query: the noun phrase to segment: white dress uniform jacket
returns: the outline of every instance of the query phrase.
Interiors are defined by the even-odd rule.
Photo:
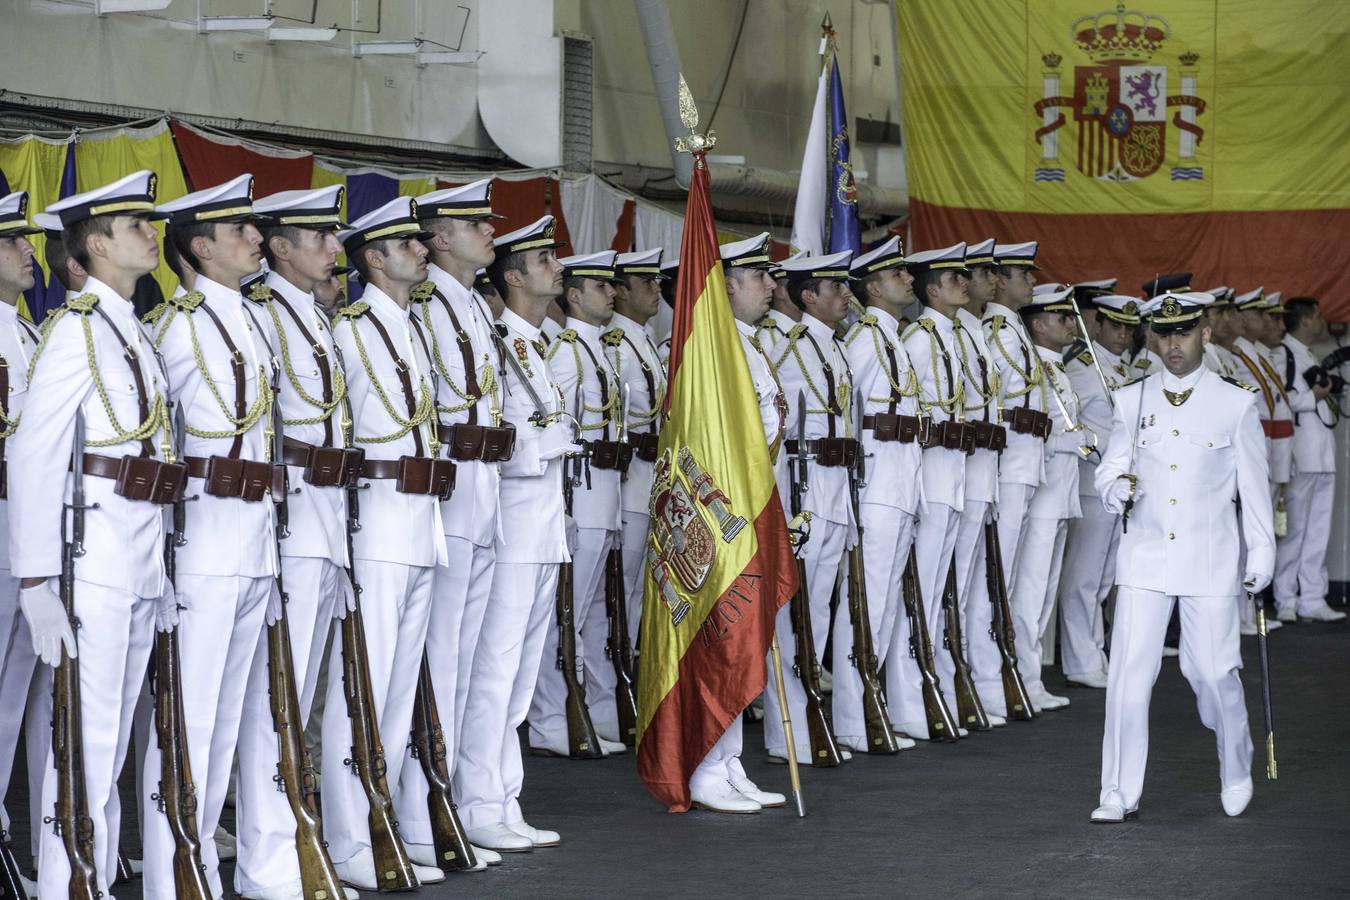
[[[618,405],[617,381],[605,358],[600,327],[569,317],[568,326],[548,347],[549,365],[568,411],[581,425],[582,440],[616,440],[616,421]],[[615,469],[600,469],[591,465],[589,484],[585,481],[575,490],[573,515],[579,528],[617,530],[621,527],[620,510],[620,472]]]
[[[1234,357],[1240,369],[1236,379],[1257,388],[1259,393],[1258,412],[1266,438],[1270,461],[1271,479],[1273,484],[1286,484],[1293,474],[1293,447],[1294,417],[1289,398],[1281,379],[1270,362],[1267,349],[1239,336],[1234,343]]]
[[[918,403],[919,387],[908,356],[900,338],[898,321],[886,311],[871,307],[846,337],[846,352],[854,383],[862,397],[864,415],[887,413],[916,417],[921,415]],[[922,450],[918,442],[877,441],[870,429],[865,429],[860,439],[867,456],[867,478],[861,501],[897,508],[912,515],[918,511],[922,496],[921,462]]]
[[[968,422],[985,422],[999,424],[998,397],[994,395],[997,381],[993,356],[989,353],[981,321],[966,309],[957,309],[954,324],[958,360],[962,371],[964,397],[963,404],[963,419]],[[1000,455],[986,449],[979,449],[967,456],[965,466],[965,501],[992,503],[996,498]]]
[[[499,425],[501,413],[498,354],[493,342],[491,313],[476,291],[465,287],[434,263],[428,269],[428,278],[435,291],[416,307],[431,348],[437,379],[438,421],[445,426],[467,423],[485,426]],[[461,461],[456,463],[456,486],[451,498],[440,505],[445,535],[463,538],[480,547],[492,544],[499,533],[498,504],[499,466],[493,462]],[[469,379],[483,396],[472,402]]]
[[[11,571],[18,578],[56,576],[61,570],[60,522],[64,498],[68,496],[67,475],[77,406],[83,411],[86,423],[86,451],[108,456],[139,455],[142,442],[117,438],[143,421],[131,365],[138,368],[151,404],[167,390],[151,344],[140,329],[132,304],[99,280],[90,277],[84,293],[98,298],[96,310],[85,314],[66,312],[48,333],[25,400],[26,422],[7,447],[11,520],[23,522],[22,537],[10,534]],[[162,558],[164,531],[161,509],[153,504],[128,500],[115,494],[112,479],[85,477],[87,503],[98,507],[86,511],[85,555],[75,563],[78,578],[144,598],[160,598],[165,585]],[[90,377],[90,355],[97,361],[107,399],[105,405]],[[150,435],[155,455],[160,456],[163,431]],[[132,362],[123,355],[127,345],[136,353]],[[97,310],[108,315],[111,328]]]
[[[1020,316],[1014,311],[1000,304],[990,302],[985,308],[983,319],[987,347],[997,369],[1001,388],[1000,407],[1004,410],[1022,407],[1048,413],[1051,403],[1046,393],[1039,354],[1027,334]],[[1040,438],[1033,435],[1014,432],[1009,428],[1006,448],[1001,455],[999,478],[1000,482],[1013,482],[1035,487],[1044,480],[1044,445]]]
[[[928,308],[919,318],[904,331],[903,345],[910,359],[919,386],[918,405],[935,425],[960,418],[960,391],[962,375],[952,320]],[[949,449],[938,446],[923,451],[922,477],[923,495],[928,503],[941,503],[957,511],[964,507],[965,454],[958,449]]]
[[[778,310],[770,309],[767,314],[755,325],[755,336],[764,352],[771,360],[775,358],[785,343],[790,332],[797,323],[786,314]]]
[[[232,361],[234,348],[242,355],[245,405],[251,417],[261,405],[260,415],[242,435],[237,457],[245,460],[270,461],[271,448],[267,445],[268,411],[259,394],[270,393],[271,353],[246,310],[240,292],[198,275],[193,288],[203,296],[200,305],[190,312],[170,309],[160,321],[157,342],[168,373],[172,399],[183,412],[187,427],[182,455],[196,457],[228,456],[235,441],[237,370]],[[177,551],[177,571],[186,575],[261,577],[277,573],[271,504],[266,500],[251,502],[207,495],[203,479],[189,478],[186,490],[199,498],[186,506],[185,544]],[[229,347],[208,310],[219,318],[235,348]],[[198,359],[204,360],[206,373],[199,369]]]
[[[1085,350],[1065,362],[1063,372],[1079,402],[1078,420],[1096,436],[1102,449],[1112,430],[1113,416],[1113,400],[1108,397],[1102,385],[1102,376],[1112,392],[1116,391],[1130,378],[1128,367],[1122,358],[1114,355],[1099,343],[1094,342],[1091,351]],[[1098,503],[1094,482],[1095,470],[1101,458],[1097,453],[1079,458],[1078,494],[1082,497],[1093,497],[1089,502]],[[1100,377],[1092,361],[1093,355],[1101,369]]]
[[[1120,539],[1116,583],[1173,596],[1237,596],[1243,574],[1239,567],[1239,519],[1226,499],[1241,500],[1241,528],[1247,544],[1247,571],[1270,573],[1274,570],[1274,542],[1265,450],[1254,393],[1204,369],[1190,386],[1191,394],[1181,406],[1174,406],[1163,393],[1164,376],[1150,377],[1123,387],[1117,397],[1113,431],[1094,484],[1103,497],[1119,476],[1132,472],[1139,479],[1129,527]],[[1177,390],[1188,389],[1184,380]]]
[[[1041,358],[1042,370],[1048,388],[1059,397],[1060,403],[1051,400],[1049,407],[1052,420],[1052,433],[1045,445],[1045,481],[1034,493],[1028,508],[1028,515],[1035,518],[1071,519],[1081,515],[1078,491],[1080,447],[1093,445],[1094,434],[1080,422],[1079,401],[1063,368],[1059,352],[1037,346]],[[1065,420],[1065,409],[1071,419]]]
[[[616,313],[602,337],[607,357],[615,377],[616,390],[621,391],[625,384],[628,388],[627,432],[631,435],[660,432],[660,411],[667,388],[665,371],[657,348],[643,327],[633,320]],[[621,506],[623,511],[647,514],[653,475],[654,464],[640,459],[635,454],[622,483]]]
[[[333,329],[341,350],[355,427],[352,443],[364,449],[367,460],[396,460],[403,456],[431,456],[433,437],[430,415],[412,416],[400,386],[398,362],[390,353],[374,322],[378,318],[400,359],[406,364],[419,407],[432,404],[431,366],[414,312],[406,311],[376,286],[367,285],[361,300],[344,309]],[[413,566],[435,566],[446,562],[439,502],[431,495],[398,492],[393,479],[363,479],[360,513],[362,528],[352,537],[355,558]]]
[[[334,342],[327,317],[317,305],[312,294],[301,291],[273,271],[264,279],[272,298],[265,306],[265,319],[272,325],[267,333],[282,369],[275,403],[279,404],[285,436],[316,446],[344,446],[341,404],[336,402],[338,385],[343,383],[342,367],[334,352]],[[288,467],[288,495],[289,535],[281,544],[281,556],[328,559],[341,567],[347,563],[345,494],[341,488],[315,488],[304,481],[301,467]],[[325,400],[323,368],[327,369],[330,396]],[[331,425],[327,429],[323,421],[311,421],[322,416]]]

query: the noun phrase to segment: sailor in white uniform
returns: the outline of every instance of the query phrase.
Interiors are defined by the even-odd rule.
[[[1238,607],[1243,592],[1260,592],[1270,581],[1274,566],[1274,540],[1264,441],[1252,389],[1223,379],[1203,366],[1203,345],[1210,337],[1202,319],[1209,294],[1167,293],[1143,309],[1158,336],[1166,371],[1123,387],[1117,396],[1113,431],[1094,481],[1108,511],[1127,515],[1117,560],[1118,593],[1113,623],[1099,806],[1091,813],[1093,822],[1120,822],[1137,811],[1142,793],[1148,745],[1149,698],[1160,669],[1163,638],[1174,603],[1181,611],[1180,666],[1196,694],[1201,721],[1215,733],[1218,745],[1222,807],[1229,816],[1239,815],[1250,801],[1252,744],[1241,682]],[[1246,543],[1245,571],[1239,568],[1239,540]]]

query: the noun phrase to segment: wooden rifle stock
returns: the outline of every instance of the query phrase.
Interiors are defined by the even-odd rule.
[[[608,617],[608,632],[606,652],[611,661],[616,677],[616,705],[621,740],[630,747],[636,747],[637,712],[636,707],[633,651],[628,624],[622,547],[614,547],[609,552],[606,563],[605,599]]]
[[[559,634],[556,664],[562,674],[566,689],[565,711],[567,724],[569,757],[573,759],[598,759],[604,756],[585,701],[585,688],[577,673],[576,625],[574,616],[573,563],[569,560],[560,564],[555,599],[556,621]],[[584,452],[564,457],[562,472],[562,489],[566,516],[571,517],[573,508],[573,489],[585,459]]]
[[[1024,721],[1032,720],[1035,716],[1025,685],[1019,670],[1015,650],[1015,632],[1001,559],[1001,549],[996,520],[991,520],[983,524],[986,550],[986,574],[990,601],[992,605],[991,632],[999,651],[1001,662],[1001,676],[1008,718]]]
[[[185,716],[183,708],[179,649],[176,628],[169,632],[157,632],[155,638],[155,725],[160,757],[160,777],[158,791],[152,798],[167,819],[174,844],[172,867],[176,897],[185,900],[208,900],[212,895],[201,858],[201,847],[197,824],[197,798],[191,773]]]
[[[879,673],[879,665],[874,645],[865,582],[865,571],[860,528],[858,541],[849,553],[849,589],[848,600],[853,632],[853,647],[851,658],[861,680],[865,728],[868,751],[872,753],[889,754],[899,752],[900,748],[889,715]]]
[[[804,562],[799,556],[797,560],[799,589],[790,602],[790,614],[795,640],[794,672],[802,682],[806,700],[806,719],[813,767],[834,767],[842,764],[842,757],[834,735],[829,717],[825,710],[820,680],[820,667],[816,653],[807,584],[807,574]]]
[[[301,879],[302,896],[308,900],[343,897],[342,887],[322,836],[322,826],[316,800],[316,778],[304,735],[304,726],[295,682],[288,623],[285,612],[285,590],[280,619],[267,628],[270,709],[279,749],[277,784],[285,794],[296,824],[295,841]]]
[[[447,751],[427,657],[423,654],[413,714],[412,752],[419,762],[428,784],[428,803],[434,850],[438,867],[449,870],[474,869],[478,864],[457,812],[457,808],[453,800],[446,758]]]
[[[355,606],[341,622],[344,691],[353,737],[352,758],[348,761],[360,779],[369,807],[368,821],[377,882],[381,891],[413,890],[419,885],[411,861],[397,829],[390,792],[385,778],[386,764],[374,708],[359,595]]]
[[[865,481],[865,450],[860,442],[853,466],[848,471],[851,507],[857,531],[855,543],[848,556],[848,606],[852,627],[853,648],[850,657],[861,681],[866,741],[870,753],[889,754],[899,752],[900,748],[890,720],[879,673],[879,661],[875,651],[865,577],[860,491]],[[860,418],[862,410],[861,394],[855,398],[854,408]],[[855,435],[861,438],[862,421],[859,417],[855,425]]]
[[[973,731],[985,731],[992,727],[981,702],[971,674],[971,667],[965,655],[954,559],[949,568],[943,594],[943,603],[945,618],[946,642],[954,663],[954,684],[957,701],[957,714],[962,725]]]
[[[942,694],[935,664],[921,589],[918,580],[916,551],[911,545],[907,564],[902,575],[902,594],[911,632],[910,649],[920,672],[922,683],[922,696],[931,739],[937,741],[958,741],[958,728]]]
[[[57,776],[57,794],[54,806],[54,816],[46,820],[61,838],[69,865],[68,897],[72,900],[96,900],[103,895],[98,885],[97,869],[94,859],[94,826],[89,814],[84,769],[79,660],[69,656],[63,646],[61,659],[54,672],[53,687],[52,749]],[[66,534],[66,516],[62,514],[62,566],[59,581],[60,597],[77,642],[80,626],[75,609],[75,560],[83,554],[84,513],[83,460],[85,445],[85,424],[82,412],[77,410],[72,461],[72,501],[65,506],[71,513],[72,533]]]

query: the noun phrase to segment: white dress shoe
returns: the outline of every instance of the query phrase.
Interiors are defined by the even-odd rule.
[[[764,808],[778,808],[786,805],[786,796],[780,793],[767,791],[761,789],[747,777],[733,773],[729,776],[729,782],[734,789],[745,797],[757,803]]]
[[[1090,821],[1094,823],[1105,824],[1117,824],[1137,816],[1137,808],[1128,810],[1120,793],[1112,791],[1107,797],[1091,814]]]
[[[566,758],[570,757],[570,752],[566,735],[541,738],[531,733],[529,737],[529,751],[531,755],[559,757]]]
[[[1291,607],[1286,609],[1280,609],[1277,613],[1277,620],[1283,623],[1292,623],[1297,622],[1298,618],[1297,611]]]
[[[222,861],[234,859],[237,853],[236,838],[221,826],[217,826],[213,837],[216,848],[218,859]]]
[[[405,847],[412,862],[419,865],[440,868],[437,858],[434,844],[421,844],[405,842]],[[475,866],[468,868],[458,868],[453,871],[480,871],[485,869],[487,865],[486,861],[482,859],[475,853]]]
[[[443,882],[445,879],[445,873],[438,867],[418,864],[414,862],[412,866],[415,874],[419,883],[423,885],[436,884]]]
[[[526,852],[533,849],[533,843],[527,838],[517,833],[503,823],[480,828],[468,829],[466,833],[472,845],[476,847],[480,846],[501,853]]]
[[[1301,611],[1297,613],[1299,619],[1303,621],[1326,622],[1335,622],[1347,619],[1346,613],[1331,609],[1324,601],[1311,610],[1306,612]]]
[[[1070,703],[1069,699],[1061,696],[1051,694],[1047,691],[1042,690],[1031,697],[1033,705],[1038,712],[1044,710],[1056,710],[1068,707]]]
[[[762,805],[740,793],[727,779],[710,784],[691,785],[691,806],[714,812],[732,814],[755,814],[762,810]]]
[[[1224,787],[1221,792],[1221,803],[1226,814],[1231,817],[1235,817],[1241,814],[1247,807],[1253,797],[1253,783],[1250,777],[1239,784],[1231,787]]]
[[[490,849],[471,844],[476,859],[488,866],[499,866],[502,862],[502,857],[500,853]]]
[[[915,740],[928,742],[930,740],[930,736],[927,724],[916,722],[896,722],[892,724],[893,731],[899,735]]]
[[[1092,812],[1090,820],[1092,823],[1105,824],[1117,824],[1133,818],[1137,817],[1137,810],[1128,810],[1123,806],[1117,803],[1107,803],[1098,807]]]
[[[958,726],[957,734],[959,738],[963,738],[968,737],[970,733],[968,729]]]
[[[1094,672],[1092,673],[1078,674],[1065,676],[1066,683],[1070,686],[1086,688],[1105,689],[1107,686],[1107,677],[1105,672]]]
[[[1284,622],[1277,618],[1268,618],[1266,625],[1267,631],[1268,633],[1279,629],[1284,626]]]
[[[560,835],[554,831],[536,828],[523,821],[510,823],[507,826],[510,830],[530,841],[533,847],[538,848],[555,847],[561,844]]]
[[[360,851],[348,860],[341,862],[334,862],[335,871],[344,885],[349,885],[359,890],[372,891],[378,891],[372,852],[368,848]]]
[[[1007,719],[1003,716],[991,713],[986,713],[989,723],[991,727],[1005,727],[1007,724]]]
[[[626,754],[628,751],[627,746],[623,742],[609,740],[603,737],[597,736],[601,749],[605,756]]]

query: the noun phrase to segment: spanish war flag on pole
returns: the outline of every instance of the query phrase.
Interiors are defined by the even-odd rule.
[[[689,777],[706,754],[766,683],[766,655],[773,637],[775,615],[797,589],[796,569],[750,374],[729,304],[709,196],[709,175],[704,156],[716,138],[695,133],[697,111],[681,78],[681,114],[691,134],[676,146],[696,156],[686,213],[669,361],[669,383],[650,503],[652,528],[644,556],[645,597],[640,636],[641,652],[638,706],[638,772],[646,787],[674,813],[690,807]]]

